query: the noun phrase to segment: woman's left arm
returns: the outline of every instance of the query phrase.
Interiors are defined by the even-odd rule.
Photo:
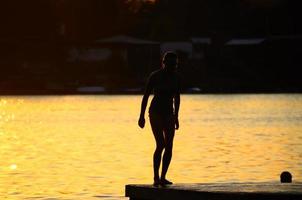
[[[180,104],[180,93],[177,93],[174,98],[174,102],[175,114],[174,112],[175,116],[175,129],[179,129],[179,123],[178,116]]]
[[[177,85],[177,91],[174,97],[174,110],[175,114],[174,112],[175,118],[175,129],[179,129],[179,123],[178,116],[180,105],[180,87],[181,89],[180,84],[180,79],[178,76]]]

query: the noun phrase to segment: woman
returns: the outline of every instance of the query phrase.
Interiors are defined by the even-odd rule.
[[[154,95],[149,110],[149,116],[153,134],[156,142],[156,148],[153,156],[154,186],[171,184],[173,183],[166,179],[166,174],[171,160],[174,135],[175,129],[179,129],[179,124],[178,115],[180,103],[180,78],[176,72],[178,60],[177,55],[172,52],[166,52],[163,58],[162,68],[152,73],[151,74],[148,80],[144,96],[143,96],[140,115],[138,123],[141,128],[144,128],[145,122],[144,116],[149,97],[153,90]],[[159,169],[161,161],[161,156],[164,149],[164,153],[162,161],[162,169],[161,176],[159,176]]]

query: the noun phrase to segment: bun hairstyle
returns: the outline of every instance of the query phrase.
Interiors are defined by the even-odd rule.
[[[162,59],[162,68],[164,68],[168,65],[170,65],[175,66],[177,63],[177,59],[178,57],[176,53],[171,51],[169,51],[165,53]]]

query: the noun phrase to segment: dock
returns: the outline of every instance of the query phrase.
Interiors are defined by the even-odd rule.
[[[176,184],[163,187],[162,186],[156,187],[152,185],[147,185],[139,184],[141,185],[130,184],[125,186],[125,196],[130,198],[130,200],[191,200],[282,200],[302,200],[302,182],[296,183],[279,183],[274,183],[207,183],[185,184]]]

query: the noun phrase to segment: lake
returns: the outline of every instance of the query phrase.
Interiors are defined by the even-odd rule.
[[[133,95],[101,95],[79,96],[66,95],[68,96],[0,96],[0,199],[42,199],[47,200],[64,199],[123,199],[124,193],[124,185],[132,183],[153,183],[152,158],[155,144],[148,121],[144,130],[136,126],[140,108],[141,96]],[[182,95],[180,113],[180,130],[176,131],[173,156],[167,177],[176,183],[243,182],[279,181],[280,172],[287,170],[292,173],[294,181],[302,181],[302,94],[275,94],[273,95]]]

